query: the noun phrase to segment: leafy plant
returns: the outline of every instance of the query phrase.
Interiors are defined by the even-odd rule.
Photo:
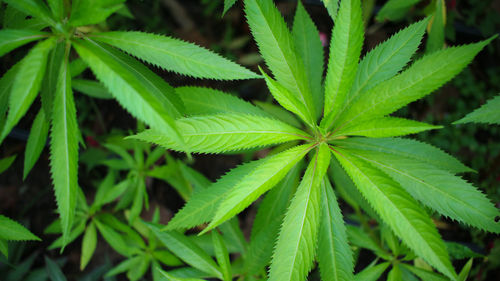
[[[122,8],[124,0],[81,0],[71,1],[6,0],[10,12],[5,18],[14,18],[17,14],[19,19],[0,31],[0,55],[4,55],[11,51],[28,43],[38,41],[23,59],[12,67],[0,80],[0,144],[25,114],[41,91],[41,108],[34,121],[26,151],[24,177],[28,174],[41,152],[48,136],[50,136],[50,163],[55,195],[61,220],[64,244],[68,241],[75,214],[76,201],[78,190],[78,147],[82,140],[77,120],[72,85],[83,92],[89,92],[84,89],[88,82],[72,79],[88,66],[108,91],[101,91],[100,97],[113,97],[131,114],[151,127],[168,134],[184,147],[184,142],[173,120],[183,115],[184,108],[182,103],[169,85],[131,55],[167,70],[199,78],[220,79],[240,79],[259,78],[256,74],[199,46],[169,37],[139,32],[102,32],[89,26],[103,21],[113,13]],[[70,61],[74,49],[81,59]],[[90,83],[93,87],[104,88],[98,84]]]
[[[472,123],[470,122],[477,123],[500,124],[500,110],[499,112],[500,104],[500,96],[497,96],[489,101],[481,107],[470,113],[463,118],[453,123],[455,124]]]
[[[242,211],[268,190],[271,203],[281,198],[275,186],[304,158],[309,160],[304,174],[290,201],[286,201],[276,214],[269,204],[261,204],[250,245],[265,251],[249,261],[264,266],[270,262],[269,280],[305,280],[317,256],[322,280],[353,280],[353,259],[341,213],[327,173],[330,166],[337,166],[337,175],[344,173],[357,186],[348,193],[363,202],[362,208],[372,213],[409,248],[408,255],[416,254],[448,278],[455,280],[459,278],[452,265],[446,247],[423,205],[456,221],[495,233],[500,232],[500,226],[495,220],[499,213],[483,193],[455,174],[471,170],[441,150],[426,144],[398,137],[441,127],[420,122],[387,116],[400,108],[431,93],[459,73],[492,38],[478,43],[436,51],[406,66],[417,49],[428,23],[428,18],[410,25],[371,51],[360,61],[363,38],[363,24],[360,0],[342,0],[337,10],[336,1],[324,1],[335,18],[326,76],[322,83],[323,57],[318,31],[299,1],[291,33],[272,1],[258,0],[245,0],[245,10],[248,22],[263,57],[275,80],[261,70],[271,93],[278,103],[302,120],[304,127],[298,128],[256,112],[253,106],[240,100],[228,103],[233,98],[221,93],[206,98],[212,103],[228,105],[201,114],[185,112],[191,116],[174,120],[183,140],[154,129],[144,131],[130,138],[152,142],[172,150],[200,153],[220,153],[240,151],[293,141],[303,143],[271,156],[244,164],[232,170],[207,189],[195,194],[165,228],[168,233],[210,222],[200,234],[210,231]],[[279,218],[278,226],[259,236],[267,224],[261,224],[260,216],[268,217]],[[272,256],[269,244],[277,234],[277,239]],[[244,274],[251,276],[260,274],[247,269]]]

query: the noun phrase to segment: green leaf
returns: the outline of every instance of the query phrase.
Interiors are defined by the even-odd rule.
[[[68,67],[68,59],[70,50],[68,45],[66,51],[64,60],[60,62],[59,74],[53,102],[53,107],[51,120],[52,126],[50,134],[50,164],[56,200],[61,221],[64,242],[66,242],[73,223],[76,205],[76,196],[78,181],[78,138],[79,134],[78,125],[76,117],[76,110],[71,89],[71,79]]]
[[[456,279],[456,274],[452,266],[444,244],[431,220],[424,210],[402,189],[392,180],[363,160],[354,157],[346,151],[336,148],[334,154],[368,202],[371,204],[381,217],[402,240],[407,245],[417,254],[437,269],[452,279]]]
[[[121,8],[125,0],[73,0],[72,3],[72,9],[70,18],[69,23],[72,26],[79,26],[95,24],[99,23],[103,21],[112,14]]]
[[[43,78],[40,94],[42,107],[45,112],[45,116],[49,117],[52,116],[53,102],[59,77],[61,63],[64,59],[66,45],[64,41],[60,41],[62,42],[57,42],[55,46],[51,51],[49,55],[47,64],[45,74]]]
[[[472,112],[468,114],[463,118],[453,123],[453,124],[476,123],[500,124],[500,96],[497,96],[491,99],[485,104],[479,108]]]
[[[148,226],[159,240],[173,253],[185,262],[193,267],[203,271],[221,279],[224,278],[219,268],[211,257],[195,244],[192,242],[185,236],[175,231],[162,232],[158,226],[148,223],[147,224]]]
[[[381,138],[399,136],[418,133],[424,131],[443,128],[440,126],[436,126],[421,122],[395,117],[381,117],[368,120],[362,123],[354,123],[341,128],[332,134],[331,138],[335,138],[337,136],[363,136],[373,138]]]
[[[286,176],[289,170],[309,152],[312,147],[309,145],[301,145],[275,155],[265,158],[259,166],[242,178],[231,189],[220,204],[214,217],[208,227],[203,230],[203,233],[219,225],[240,212],[248,206],[261,195],[273,187]]]
[[[447,278],[441,275],[434,272],[419,268],[418,267],[410,266],[406,264],[402,263],[401,266],[406,269],[408,270],[423,280],[430,281],[449,281],[449,278]]]
[[[500,215],[500,211],[491,203],[487,197],[473,186],[464,180],[448,172],[415,160],[378,152],[371,152],[365,151],[361,152],[349,150],[349,153],[370,163],[387,174],[397,182],[410,194],[417,200],[444,215],[460,222],[493,232],[500,233],[500,222],[495,222],[495,218]],[[432,158],[432,154],[427,157]]]
[[[276,100],[281,106],[290,111],[296,114],[306,123],[311,127],[314,128],[316,123],[314,120],[305,104],[297,98],[297,96],[289,91],[284,87],[276,81],[271,78],[264,72],[260,69],[262,74],[271,93]]]
[[[1,253],[6,257],[4,258],[8,258],[8,244],[7,240],[0,238],[0,253]]]
[[[458,276],[458,281],[466,281],[469,275],[469,273],[472,267],[473,261],[472,257],[464,266]]]
[[[113,97],[107,89],[101,83],[94,81],[90,80],[78,79],[73,79],[72,81],[72,85],[75,90],[89,96],[94,98],[105,99],[112,99]]]
[[[113,49],[89,40],[76,40],[73,45],[81,57],[90,67],[99,80],[105,85],[118,102],[128,110],[132,115],[159,131],[167,134],[179,143],[183,143],[182,138],[176,130],[173,118],[179,118],[183,109],[182,101],[175,94],[173,88],[141,63],[130,57],[118,51]]]
[[[263,58],[275,77],[275,79],[289,91],[297,96],[300,101],[305,104],[311,116],[315,116],[315,111],[314,104],[303,63],[300,58],[296,53],[292,36],[286,25],[285,21],[272,1],[264,0],[245,0],[245,11],[249,25]]]
[[[300,174],[299,173],[302,169],[301,165],[299,164],[292,168],[286,177],[276,186],[267,193],[260,205],[253,223],[248,252],[245,258],[245,270],[250,275],[254,275],[258,274],[260,270],[270,263],[276,238],[279,234],[280,228],[287,209],[298,184]]]
[[[98,220],[94,220],[96,226],[99,231],[104,239],[115,251],[124,256],[129,257],[131,254],[131,248],[125,241],[122,235],[116,231],[110,226]]]
[[[222,80],[249,79],[261,77],[251,71],[208,50],[194,44],[170,37],[140,32],[107,32],[103,33],[92,34],[92,38],[98,41],[104,42],[119,48],[128,53],[142,60],[164,69],[197,78],[206,78]]]
[[[136,256],[129,259],[127,259],[121,262],[121,263],[114,267],[105,274],[105,277],[111,277],[120,273],[122,273],[132,269],[132,268],[137,266],[141,261],[144,258],[140,256]]]
[[[96,248],[97,242],[97,235],[96,228],[94,222],[91,222],[87,227],[87,228],[83,237],[81,248],[80,269],[81,270],[83,270],[87,265],[93,255]]]
[[[237,0],[224,0],[224,4],[223,17],[227,11],[234,5]]]
[[[390,264],[389,262],[385,262],[375,266],[371,266],[364,269],[362,271],[355,275],[354,280],[357,281],[375,281],[379,280],[380,277],[388,267]]]
[[[282,106],[267,102],[265,102],[254,100],[253,103],[268,114],[267,116],[272,116],[272,117],[290,125],[297,127],[302,127],[302,122],[292,113],[283,108]]]
[[[195,193],[192,197],[186,204],[170,221],[165,230],[172,230],[182,228],[190,228],[210,221],[213,217],[221,201],[232,188],[244,177],[267,160],[267,158],[257,160],[243,164],[233,169],[213,184],[207,188]]]
[[[53,26],[56,24],[47,6],[40,0],[3,0],[9,5],[24,13],[26,13],[41,20],[46,23]]]
[[[324,56],[322,43],[320,39],[319,32],[314,23],[300,1],[298,1],[292,29],[292,34],[297,55],[301,57],[306,71],[306,77],[310,84],[311,91],[316,111],[315,121],[321,114],[321,108],[323,108],[323,99],[322,84]]]
[[[6,114],[8,107],[9,101],[9,97],[11,90],[13,84],[17,75],[21,62],[19,62],[13,66],[4,74],[0,80],[0,132],[2,131]]]
[[[420,2],[422,0],[388,0],[378,13],[376,17],[377,21],[382,21],[386,20],[393,21],[401,20],[405,16],[412,6]]]
[[[19,30],[15,29],[2,29],[0,32],[0,57],[15,49],[28,43],[34,41],[44,38],[48,37],[49,34],[45,32],[41,32],[32,30],[20,29]]]
[[[54,39],[49,39],[39,43],[24,57],[20,63],[12,85],[9,101],[9,110],[6,122],[3,128],[0,137],[0,144],[3,140],[26,112],[35,98],[40,88],[46,65],[48,52],[52,47],[54,43]]]
[[[55,19],[59,21],[62,21],[64,14],[64,7],[63,0],[47,0],[49,6]]]
[[[348,97],[347,101],[341,111],[344,111],[350,103],[360,97],[366,91],[394,76],[405,67],[410,60],[412,56],[417,50],[425,31],[429,19],[425,19],[409,26],[395,34],[389,39],[380,44],[366,55],[359,64],[354,82]]]
[[[54,261],[46,256],[45,257],[45,267],[48,275],[51,281],[65,281],[67,280],[58,264]]]
[[[49,117],[46,117],[43,109],[40,109],[38,113],[33,122],[27,142],[25,152],[24,165],[23,176],[23,180],[25,179],[34,165],[38,159],[42,151],[46,144],[49,128]]]
[[[317,238],[320,222],[320,189],[329,164],[331,155],[328,146],[323,142],[319,147],[314,157],[309,164],[287,212],[276,245],[269,273],[269,280],[304,280],[312,267],[315,255]]]
[[[432,16],[432,20],[430,22],[430,26],[429,35],[426,44],[426,48],[425,52],[430,53],[438,50],[443,49],[445,42],[446,8],[445,0],[437,0],[431,5],[435,5],[435,9]]]
[[[341,126],[345,126],[348,123],[360,123],[372,118],[384,116],[393,112],[409,103],[419,99],[427,95],[441,86],[452,78],[465,68],[479,51],[496,37],[492,37],[489,39],[478,43],[457,47],[451,47],[444,50],[437,51],[418,60],[406,70],[400,74],[384,82],[369,90],[362,98],[352,103],[352,104],[339,119],[337,123]]]
[[[215,115],[199,116],[179,119],[175,121],[175,125],[178,129],[187,146],[192,152],[205,153],[217,153],[229,151],[233,151],[281,143],[294,140],[301,140],[308,138],[306,133],[287,124],[265,117],[242,114],[219,114]],[[170,136],[153,130],[147,130],[128,138],[137,139],[161,145],[166,148],[178,151],[186,151],[183,147]]]
[[[88,67],[88,65],[80,58],[78,58],[73,60],[70,62],[70,66],[71,77],[73,78],[83,73]]]
[[[450,155],[438,148],[417,140],[400,138],[386,138],[374,139],[354,137],[342,140],[337,140],[331,143],[335,144],[333,145],[352,149],[381,152],[404,158],[411,158],[453,173],[467,172],[474,171],[467,167]]]
[[[451,258],[454,259],[477,258],[485,257],[481,254],[477,253],[466,246],[459,243],[447,241],[445,241],[445,244],[449,253]]]
[[[175,91],[184,104],[186,109],[185,112],[188,115],[208,115],[222,113],[239,113],[270,117],[270,115],[248,102],[235,96],[210,88],[194,87],[188,86],[186,87],[181,87],[175,88]]]
[[[80,217],[79,219],[78,217],[79,221],[75,222],[73,227],[70,232],[67,238],[62,236],[61,236],[54,241],[48,248],[50,250],[58,248],[61,248],[77,239],[85,230],[85,221],[82,221]],[[58,232],[61,233],[60,229]],[[60,223],[60,220],[57,222]]]
[[[36,236],[20,224],[4,216],[0,215],[0,238],[9,241],[21,241],[32,240],[41,241],[41,239]]]
[[[223,240],[221,235],[220,235],[216,230],[211,232],[212,240],[213,245],[214,243],[215,254],[217,262],[221,269],[224,281],[232,281],[231,265],[227,248],[224,241]]]
[[[321,199],[320,212],[320,223],[318,243],[318,258],[321,277],[323,281],[329,281],[354,280],[353,274],[354,268],[353,259],[353,255],[347,239],[346,229],[341,212],[331,185],[325,178],[321,186],[320,201]]]
[[[339,6],[338,2],[340,2],[337,0],[322,0],[331,18],[335,21],[335,19],[336,19]]]
[[[12,164],[15,160],[17,156],[18,155],[14,155],[0,159],[0,174],[7,170]]]
[[[402,275],[401,268],[400,270],[399,264],[393,264],[393,266],[391,270],[390,270],[388,274],[387,281],[398,281],[403,280]]]
[[[332,32],[332,40],[330,47],[328,66],[327,73],[325,80],[325,94],[324,117],[322,121],[322,128],[327,129],[331,126],[333,121],[344,105],[355,78],[362,47],[364,35],[364,30],[360,0],[343,0],[340,4],[339,12]]]
[[[204,279],[196,278],[187,278],[179,277],[175,276],[168,272],[162,270],[158,267],[154,267],[154,271],[153,273],[154,279],[152,280],[157,281],[205,281]]]

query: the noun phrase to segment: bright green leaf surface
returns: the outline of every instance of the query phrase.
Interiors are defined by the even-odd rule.
[[[86,266],[92,257],[96,248],[97,242],[97,233],[95,225],[92,221],[87,227],[84,234],[82,242],[81,247],[80,270],[83,270]]]
[[[391,228],[415,253],[423,258],[437,269],[452,279],[456,279],[456,274],[452,266],[444,244],[431,220],[424,210],[403,190],[396,183],[381,172],[362,160],[354,157],[344,150],[339,150],[334,154],[367,200],[371,204],[381,217]]]
[[[356,123],[343,127],[332,134],[332,138],[336,136],[363,136],[373,138],[381,138],[399,136],[418,133],[424,131],[443,128],[440,126],[436,126],[425,123],[396,117],[382,117],[368,120],[362,123]]]
[[[488,101],[486,104],[485,104],[471,113],[470,113],[463,118],[453,123],[455,124],[472,123],[470,122],[477,123],[500,124],[500,95]]]
[[[304,280],[311,269],[315,256],[317,244],[317,238],[320,222],[320,189],[329,164],[331,155],[327,144],[321,144],[314,157],[308,166],[305,173],[286,214],[274,252],[269,274],[269,281],[282,280]]]
[[[17,48],[30,42],[38,40],[48,36],[48,33],[22,29],[18,30],[14,29],[2,29],[0,32],[0,57]]]
[[[99,23],[103,21],[113,13],[122,8],[122,4],[127,0],[74,0],[72,3],[72,9],[70,18],[69,23],[72,26],[78,26],[95,24]]]
[[[51,13],[48,8],[43,1],[39,0],[4,0],[6,3],[24,13],[26,13],[39,19],[50,25],[55,25],[55,22],[51,15]]]
[[[38,159],[42,151],[46,144],[49,130],[49,125],[50,117],[45,116],[45,112],[42,108],[34,119],[27,142],[25,152],[24,164],[23,177],[24,180]]]
[[[273,187],[284,178],[290,169],[299,161],[300,161],[311,148],[310,145],[301,145],[264,159],[260,165],[247,175],[242,178],[235,186],[233,186],[219,206],[215,215],[212,221],[204,232],[217,226],[240,212],[256,200],[261,195]]]
[[[320,272],[323,281],[335,281],[354,280],[353,272],[354,270],[353,255],[347,239],[346,229],[343,218],[331,185],[328,180],[324,180],[321,186],[320,201],[321,199],[320,212],[321,212],[318,245],[318,257]]]
[[[239,114],[219,114],[215,115],[199,116],[179,119],[174,122],[185,142],[192,152],[207,153],[215,153],[239,150],[263,146],[308,138],[306,133],[282,122],[265,117]],[[185,151],[182,146],[168,135],[160,133],[154,130],[146,130],[130,138],[138,139],[157,144],[169,149],[180,151]]]
[[[182,74],[198,78],[206,78],[224,80],[260,78],[258,75],[243,67],[222,57],[215,53],[192,43],[185,42],[181,40],[165,36],[140,32],[108,32],[104,33],[93,34],[93,39],[113,45],[138,58],[162,68]]]
[[[49,39],[39,43],[24,57],[20,63],[11,89],[9,101],[9,111],[6,122],[3,128],[0,137],[0,144],[3,140],[26,112],[34,100],[40,88],[46,65],[48,52],[52,47],[54,43],[54,39]]]
[[[41,239],[36,236],[20,224],[4,216],[0,215],[0,238],[5,240],[12,241],[17,241],[34,240],[41,241]]]
[[[346,102],[347,96],[355,79],[362,47],[364,36],[364,28],[362,18],[361,4],[359,0],[343,0],[340,4],[339,12],[332,32],[332,41],[330,45],[329,57],[327,73],[325,80],[324,120],[322,120],[322,128],[327,129],[331,126],[334,119],[343,107]]]
[[[314,112],[321,109],[314,109],[314,105],[312,96],[304,67],[300,57],[295,54],[295,48],[292,36],[286,25],[285,21],[272,1],[264,0],[245,0],[245,11],[248,22],[255,40],[262,56],[278,82],[295,95],[305,104],[309,111],[311,116],[315,116]]]

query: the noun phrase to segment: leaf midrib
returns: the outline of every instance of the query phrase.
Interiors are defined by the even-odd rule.
[[[475,207],[476,206],[471,205],[465,201],[460,201],[459,198],[452,197],[447,193],[440,189],[416,177],[397,169],[379,162],[378,161],[366,158],[358,154],[352,153],[358,157],[364,159],[365,161],[369,161],[375,163],[388,169],[392,170],[397,173],[407,177],[416,181],[432,189],[437,191],[449,199],[451,199],[461,205],[466,205],[477,212],[480,216],[484,217],[484,216],[480,211],[480,209]],[[464,221],[460,219],[456,218],[455,219],[462,221]]]
[[[220,66],[216,64],[210,64],[201,62],[203,61],[192,59],[187,56],[182,56],[172,52],[169,52],[165,49],[160,48],[156,47],[151,44],[143,44],[139,42],[135,41],[131,41],[124,39],[116,37],[102,36],[104,35],[101,34],[92,36],[97,37],[105,38],[113,40],[121,41],[124,43],[131,45],[135,45],[139,47],[146,47],[176,58],[190,62],[192,64],[196,64],[204,66],[210,68],[215,69],[219,69],[223,70],[223,73],[227,71],[226,67]],[[178,41],[187,44],[194,44],[181,40],[172,38],[164,36],[170,40]],[[204,50],[205,51],[210,52],[209,50],[197,45],[195,46]],[[212,53],[221,59],[225,59],[218,54],[214,53]],[[135,33],[134,31],[130,33]],[[139,33],[142,35],[144,33]],[[126,52],[129,53],[131,52]],[[166,67],[161,67],[164,68]]]

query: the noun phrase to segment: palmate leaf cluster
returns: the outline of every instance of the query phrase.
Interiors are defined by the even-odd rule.
[[[305,280],[317,260],[322,280],[368,280],[366,276],[380,276],[390,264],[383,263],[355,277],[352,253],[348,241],[348,235],[332,184],[339,193],[355,199],[364,211],[374,216],[384,228],[383,234],[393,250],[409,256],[417,255],[437,270],[438,274],[392,262],[393,266],[389,274],[390,280],[398,280],[405,271],[425,279],[432,275],[436,280],[461,279],[453,267],[446,247],[427,211],[432,210],[458,222],[494,233],[500,232],[500,225],[495,220],[500,213],[483,193],[456,174],[472,171],[444,152],[427,144],[399,137],[440,127],[429,124],[390,116],[396,110],[433,92],[459,73],[493,38],[477,43],[434,51],[415,61],[409,62],[421,43],[429,19],[424,19],[405,28],[360,58],[364,34],[360,0],[324,1],[334,21],[327,65],[323,66],[323,51],[315,25],[299,1],[291,31],[271,0],[245,0],[244,4],[247,21],[272,77],[261,70],[271,94],[280,105],[297,116],[305,124],[299,128],[271,119],[250,104],[215,90],[186,87],[179,89],[181,99],[196,104],[197,109],[174,121],[183,142],[154,128],[131,137],[151,142],[173,150],[201,153],[221,153],[239,151],[290,142],[300,143],[282,152],[237,166],[208,188],[195,194],[167,225],[164,234],[208,223],[201,234],[211,231],[236,215],[266,193],[256,216],[242,276],[261,276],[263,268],[269,264],[268,280]],[[303,175],[299,182],[290,181],[290,174]],[[201,99],[189,100],[190,92]],[[344,182],[350,182],[353,187],[348,189]]]
[[[169,135],[186,151],[187,146],[174,120],[184,115],[184,104],[172,87],[136,58],[167,70],[198,78],[219,79],[248,79],[260,76],[210,51],[191,43],[160,35],[137,32],[105,32],[85,33],[90,29],[85,26],[99,23],[118,10],[124,8],[124,0],[81,0],[71,1],[55,0],[6,0],[7,8],[4,27],[0,32],[0,55],[4,55],[21,46],[36,41],[25,57],[9,69],[0,80],[0,142],[1,144],[40,95],[41,107],[33,123],[25,152],[24,179],[35,164],[50,137],[50,163],[55,195],[61,220],[63,238],[67,243],[74,220],[78,188],[78,149],[83,140],[79,129],[73,89],[98,98],[114,98],[132,115],[152,128]],[[100,82],[77,78],[88,66]],[[293,127],[283,124],[284,130],[294,130]],[[291,138],[283,135],[283,142]],[[76,54],[79,58],[71,60]],[[263,145],[268,144],[264,139]]]

